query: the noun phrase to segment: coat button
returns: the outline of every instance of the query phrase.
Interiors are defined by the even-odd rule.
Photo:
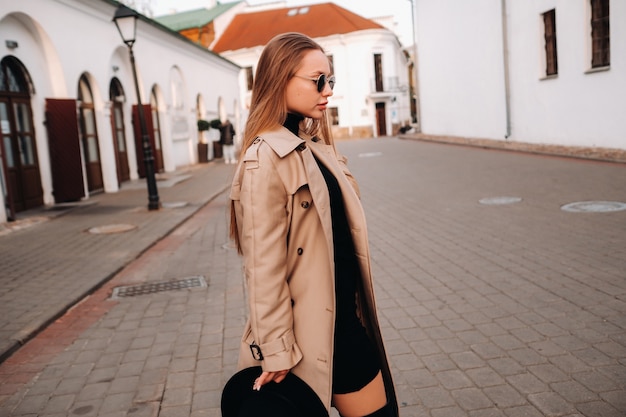
[[[298,248],[297,250],[297,254],[300,255],[302,255],[303,251],[303,250],[302,248]]]
[[[310,205],[308,201],[304,201],[301,203],[301,207],[305,209],[309,208]]]
[[[254,139],[253,144],[257,144],[257,143],[261,141],[259,140],[261,139],[258,138]]]

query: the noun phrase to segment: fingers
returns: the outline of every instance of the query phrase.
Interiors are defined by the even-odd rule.
[[[286,377],[289,371],[288,370],[284,370],[282,371],[276,372],[276,375],[275,375],[273,380],[277,383],[279,383],[283,381]]]
[[[263,385],[267,382],[269,382],[268,377],[271,373],[265,371],[256,379],[253,386],[253,390],[259,391],[262,385]]]
[[[253,390],[259,391],[262,386],[272,381],[279,383],[284,380],[289,371],[290,370],[283,370],[275,372],[264,371],[255,381],[253,386]]]

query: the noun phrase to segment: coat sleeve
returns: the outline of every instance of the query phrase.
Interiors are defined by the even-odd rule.
[[[265,371],[277,371],[293,368],[302,358],[301,352],[295,342],[293,327],[293,314],[290,293],[287,280],[287,237],[289,229],[289,217],[288,208],[289,196],[275,166],[277,157],[269,147],[262,143],[248,150],[242,175],[240,196],[241,214],[238,222],[247,286],[252,336],[263,357],[261,364]],[[248,155],[256,151],[256,156]]]

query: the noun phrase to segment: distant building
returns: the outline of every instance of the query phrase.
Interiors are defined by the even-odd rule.
[[[145,175],[140,129],[136,121],[137,99],[128,51],[112,20],[119,2],[111,0],[31,0],[18,2],[0,1],[0,85],[0,223],[13,219],[21,212],[35,207],[79,200],[100,192],[116,192],[129,181]],[[140,16],[137,27],[137,40],[134,47],[141,99],[147,111],[149,136],[155,155],[156,171],[169,172],[202,159],[197,146],[202,137],[197,128],[197,120],[225,117],[238,121],[240,114],[239,74],[241,69],[238,65],[188,40],[147,17]]]
[[[242,113],[244,119],[249,101],[258,59],[265,44],[277,34],[287,32],[302,32],[321,44],[331,59],[337,82],[329,107],[335,138],[376,137],[394,135],[400,127],[412,122],[415,117],[415,107],[411,100],[412,78],[410,72],[412,64],[395,34],[377,22],[360,16],[332,3],[315,4],[310,6],[284,7],[284,1],[241,9],[237,8],[237,13],[223,31],[216,31],[215,40],[209,47],[215,52],[243,67],[240,77],[241,95],[240,99],[244,106]],[[191,29],[178,26],[168,26],[183,33]],[[169,25],[164,18],[156,18],[163,23]]]
[[[530,2],[513,0],[475,0],[471,2],[448,0],[415,0],[421,131],[428,135],[457,136],[550,145],[626,149],[623,121],[626,109],[626,1],[590,0],[573,2],[569,0],[539,0]]]
[[[155,17],[154,20],[162,24],[170,29],[179,33],[189,39],[193,42],[207,48],[216,40],[216,34],[222,33],[226,27],[237,13],[246,7],[246,3],[242,1],[227,3],[222,4],[218,3],[209,8],[203,8],[197,9]]]

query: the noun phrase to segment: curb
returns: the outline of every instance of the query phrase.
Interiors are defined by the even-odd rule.
[[[398,138],[402,139],[417,140],[428,142],[432,142],[484,148],[544,155],[574,158],[606,162],[621,163],[626,163],[626,150],[610,148],[565,146],[559,145],[537,144],[504,140],[474,138],[425,134],[421,133],[415,133],[411,134],[399,134]]]

